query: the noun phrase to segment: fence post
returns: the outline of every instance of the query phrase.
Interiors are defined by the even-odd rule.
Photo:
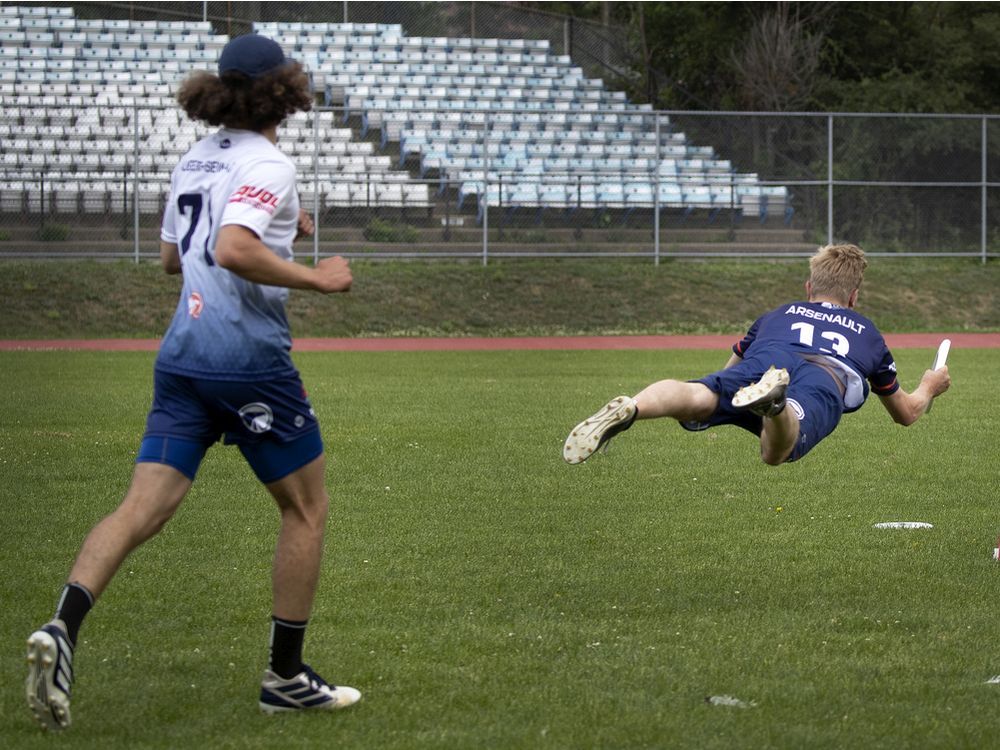
[[[320,198],[319,187],[319,113],[317,109],[313,109],[313,116],[314,140],[313,164],[313,181],[314,185],[313,216],[314,229],[313,236],[313,263],[315,267],[318,264],[319,258],[319,234],[320,230],[319,209],[319,202]]]
[[[981,256],[981,261],[984,265],[987,260],[987,205],[988,191],[987,187],[988,171],[987,149],[988,143],[988,136],[987,119],[984,115],[982,119],[981,144]]]
[[[139,216],[139,150],[140,130],[138,112],[138,105],[133,100],[134,143],[133,148],[133,223],[134,260],[135,264],[139,264],[139,227],[140,223]]]
[[[488,201],[489,189],[489,172],[490,166],[489,143],[489,129],[491,125],[488,111],[484,116],[483,145],[483,162],[484,168],[483,191],[483,236],[482,265],[485,267],[488,263],[488,229],[489,205]]]
[[[833,223],[834,219],[833,208],[833,116],[832,114],[828,116],[827,153],[828,161],[827,189],[828,187],[827,210],[827,244],[833,244]]]
[[[655,115],[656,154],[655,163],[654,188],[655,192],[654,199],[654,265],[658,266],[660,263],[660,177],[662,156],[661,149],[661,115],[658,111]]]

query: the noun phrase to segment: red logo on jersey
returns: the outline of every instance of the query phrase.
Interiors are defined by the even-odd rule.
[[[242,185],[233,193],[228,202],[231,203],[243,203],[259,210],[263,210],[272,215],[277,208],[279,201],[278,196],[264,189],[251,185]]]
[[[203,299],[199,292],[193,292],[188,299],[188,311],[190,316],[195,319],[199,318],[204,306]]]

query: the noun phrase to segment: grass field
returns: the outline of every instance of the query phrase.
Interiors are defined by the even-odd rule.
[[[907,430],[893,425],[878,403],[869,403],[800,463],[773,469],[758,462],[754,438],[731,427],[690,435],[672,423],[642,423],[583,466],[563,465],[559,451],[568,429],[614,394],[631,393],[661,376],[692,377],[721,365],[725,352],[523,352],[402,354],[304,354],[297,357],[330,447],[329,484],[334,501],[321,586],[306,653],[319,672],[363,690],[363,703],[337,716],[260,717],[256,709],[257,680],[266,658],[270,563],[278,515],[234,449],[213,448],[185,505],[163,533],[129,558],[81,631],[71,730],[58,738],[43,736],[23,704],[23,640],[50,615],[73,554],[86,531],[116,505],[126,485],[150,395],[151,354],[19,352],[1,354],[0,465],[3,475],[0,611],[0,746],[8,748],[262,748],[266,747],[423,748],[948,748],[988,746],[996,732],[1000,684],[984,684],[1000,671],[997,586],[1000,569],[990,556],[998,531],[997,353],[955,350],[950,362],[954,385],[927,418]],[[931,350],[896,351],[904,388],[913,389]],[[931,531],[877,531],[871,524],[889,520],[927,520]],[[711,705],[709,696],[732,696],[748,707]]]
[[[645,261],[597,260],[527,260],[495,261],[485,268],[475,263],[353,261],[355,282],[350,294],[326,296],[295,291],[287,309],[295,336],[375,336],[428,335],[451,336],[739,333],[778,302],[802,297],[809,266],[806,259],[771,261],[750,260],[668,261],[657,267]],[[75,261],[64,259],[57,262],[5,261],[0,279],[0,298],[5,302],[0,320],[0,338],[160,337],[177,306],[180,279],[165,276],[157,263]],[[872,258],[866,276],[858,308],[887,332],[1000,331],[1000,263],[983,264],[974,259]]]

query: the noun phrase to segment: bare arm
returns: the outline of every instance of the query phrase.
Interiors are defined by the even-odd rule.
[[[730,356],[725,365],[723,369],[729,369],[743,360],[743,358],[739,355],[734,352]]]
[[[314,267],[309,267],[280,258],[261,242],[255,233],[245,227],[237,225],[226,225],[220,229],[215,249],[215,257],[220,266],[249,281],[272,286],[319,291],[323,293],[346,292],[351,288],[352,276],[346,260],[339,256],[323,259]]]
[[[168,243],[161,240],[160,245],[160,256],[162,265],[166,274],[176,274],[181,273],[181,263],[177,243]]]
[[[881,401],[895,422],[904,426],[909,426],[918,420],[926,411],[933,398],[945,392],[950,386],[951,381],[946,365],[939,370],[926,370],[918,386],[913,392],[908,393],[901,388],[889,396],[880,396]]]

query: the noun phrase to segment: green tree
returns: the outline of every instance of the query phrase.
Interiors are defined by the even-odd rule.
[[[1000,108],[1000,4],[987,2],[905,2],[789,2],[636,2],[532,3],[549,11],[566,13],[600,23],[604,19],[626,31],[614,39],[630,63],[628,73],[619,82],[634,100],[669,109],[811,109],[831,111],[994,112]]]

